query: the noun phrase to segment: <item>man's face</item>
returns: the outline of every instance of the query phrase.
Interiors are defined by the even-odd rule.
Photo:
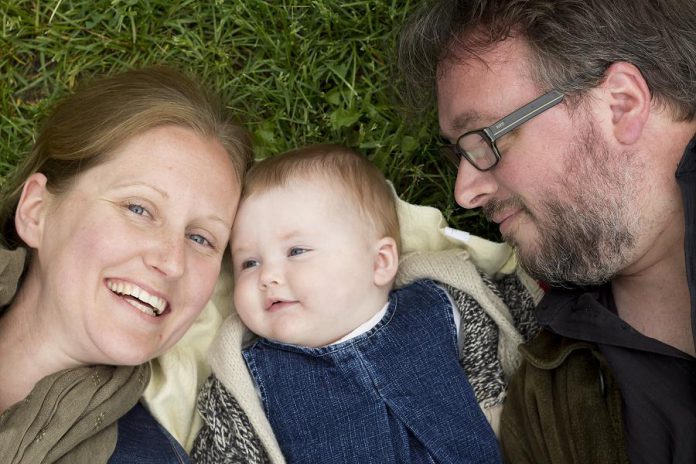
[[[478,171],[464,159],[460,164],[455,189],[456,201],[465,208],[482,207],[487,218],[499,224],[502,236],[516,247],[523,267],[534,276],[552,284],[572,283],[581,285],[598,284],[608,281],[628,263],[635,243],[635,212],[639,210],[633,186],[638,185],[643,173],[630,152],[617,152],[605,141],[595,117],[581,106],[571,115],[564,103],[544,112],[498,140],[501,159],[496,167],[486,172]],[[551,89],[538,89],[529,70],[529,52],[522,40],[508,39],[477,58],[470,58],[443,65],[438,83],[438,106],[441,131],[446,138],[453,142],[466,131],[488,126]]]

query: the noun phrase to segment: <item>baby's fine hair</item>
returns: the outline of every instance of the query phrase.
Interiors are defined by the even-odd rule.
[[[399,224],[396,209],[396,197],[381,171],[363,155],[356,151],[344,146],[332,144],[316,144],[289,151],[263,160],[255,164],[246,175],[241,200],[256,193],[267,191],[274,188],[288,186],[291,182],[316,179],[327,180],[331,186],[335,185],[339,188],[343,188],[354,200],[362,217],[371,225],[380,237],[391,237],[396,241],[398,249],[401,249]]]

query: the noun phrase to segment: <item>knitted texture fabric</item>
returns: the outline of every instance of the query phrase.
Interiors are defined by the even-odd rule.
[[[198,409],[204,418],[204,423],[194,442],[191,457],[192,461],[196,463],[237,464],[267,464],[271,463],[247,416],[240,405],[215,376],[211,375],[204,385],[198,400]]]
[[[451,286],[444,286],[452,298],[461,316],[459,333],[460,345],[460,363],[466,374],[481,408],[497,433],[507,386],[507,381],[497,350],[499,337],[498,328],[494,321],[482,308],[478,301],[468,294]],[[534,302],[532,297],[520,280],[517,275],[513,274],[495,282],[483,275],[482,282],[510,308],[515,324],[526,342],[540,330],[533,314]]]
[[[501,298],[510,311],[513,318],[514,324],[521,334],[525,343],[536,336],[540,329],[534,310],[538,301],[526,285],[518,272],[495,281],[493,281],[485,276],[482,277],[494,294]]]
[[[503,371],[497,356],[498,332],[494,321],[482,311],[476,300],[469,295],[450,286],[444,286],[454,301],[461,316],[459,335],[461,349],[459,357],[460,364],[464,370],[473,389],[478,402],[484,410],[501,403],[505,387],[505,381]]]
[[[454,287],[445,285],[444,287],[452,298],[461,316],[459,335],[461,348],[460,355],[460,362],[474,390],[477,399],[484,410],[503,403],[505,391],[507,384],[501,363],[497,355],[498,338],[498,328],[492,318],[484,312],[479,303],[470,295]],[[492,292],[500,297],[510,308],[516,325],[526,342],[538,332],[539,327],[533,315],[534,302],[516,275],[509,275],[495,282],[484,276],[482,280]]]

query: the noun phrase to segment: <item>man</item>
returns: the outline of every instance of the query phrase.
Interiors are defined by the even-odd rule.
[[[536,311],[544,331],[521,349],[526,359],[510,383],[501,426],[501,443],[509,462],[696,463],[696,368],[694,329],[696,318],[696,143],[692,139],[696,133],[696,2],[669,0],[451,0],[434,2],[415,14],[400,36],[399,65],[412,90],[435,89],[441,131],[459,166],[454,196],[463,208],[481,207],[488,218],[499,224],[502,236],[516,247],[523,268],[552,287]]]

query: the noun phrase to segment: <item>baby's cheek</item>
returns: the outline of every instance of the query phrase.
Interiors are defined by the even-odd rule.
[[[254,298],[248,284],[243,281],[235,281],[234,295],[233,300],[235,309],[245,325],[250,326],[254,325],[254,320],[258,318],[258,315],[254,313]]]

